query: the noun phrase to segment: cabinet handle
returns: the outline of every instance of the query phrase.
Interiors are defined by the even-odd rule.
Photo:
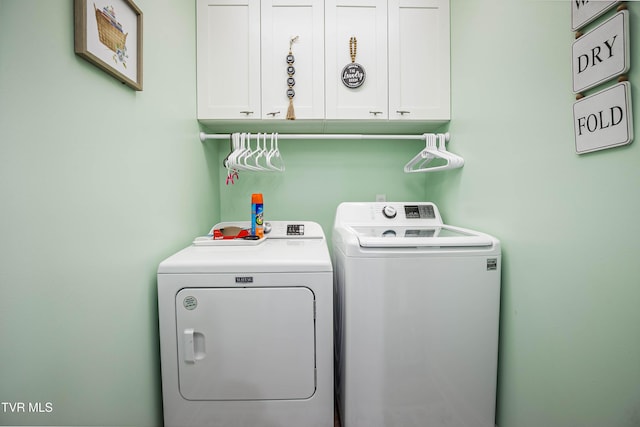
[[[269,115],[273,117],[274,117],[279,114],[280,114],[280,111],[275,111],[277,112],[270,112],[266,114]]]
[[[410,114],[410,111],[402,110],[397,110],[396,112],[401,115],[408,114]]]
[[[240,111],[241,114],[250,115],[254,113],[253,111]]]
[[[370,114],[374,114],[372,115],[377,116],[379,114],[383,114],[383,112],[381,111],[370,111]]]

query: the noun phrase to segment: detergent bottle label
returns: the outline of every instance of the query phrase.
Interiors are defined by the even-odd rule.
[[[263,217],[263,204],[258,204],[256,205],[255,226],[255,235],[261,238],[264,237]]]
[[[252,206],[251,230],[251,234],[260,238],[264,237],[264,225],[263,204],[257,203]]]
[[[251,234],[260,238],[264,238],[264,222],[262,194],[253,194],[252,197],[251,222]]]

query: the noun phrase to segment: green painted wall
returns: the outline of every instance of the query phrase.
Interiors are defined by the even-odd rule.
[[[0,229],[0,402],[52,403],[51,413],[13,413],[0,407],[0,425],[87,425],[156,427],[162,424],[155,274],[158,263],[218,219],[218,187],[213,185],[203,146],[197,142],[198,125],[195,119],[195,3],[178,0],[151,1],[135,0],[144,13],[144,92],[135,92],[73,53],[73,0],[0,0],[0,198],[3,214]]]
[[[639,105],[640,65],[639,44],[640,3],[630,2],[632,57],[630,79],[634,97],[636,141],[629,146],[579,156],[575,153],[572,123],[571,45],[574,39],[570,27],[570,5],[568,1],[452,0],[452,93],[451,150],[463,156],[467,162],[462,173],[443,173],[428,181],[428,197],[438,203],[448,221],[483,230],[500,237],[504,246],[498,417],[499,427],[628,427],[640,425],[640,263],[640,232],[638,187],[640,183]]]

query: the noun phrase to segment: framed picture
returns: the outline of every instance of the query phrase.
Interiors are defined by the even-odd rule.
[[[108,73],[125,84],[138,91],[142,91],[142,30],[143,24],[141,11],[132,0],[74,0],[75,42],[75,53]]]

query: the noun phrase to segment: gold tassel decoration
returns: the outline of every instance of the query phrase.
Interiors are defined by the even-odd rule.
[[[289,120],[295,120],[295,113],[293,103],[293,99],[291,98],[289,98],[289,105],[287,110],[286,119]]]
[[[292,52],[292,44],[298,40],[299,36],[295,36],[290,39],[289,52],[286,58],[287,65],[287,72],[288,76],[287,83],[288,88],[286,94],[289,99],[289,103],[286,116],[286,120],[295,120],[295,113],[293,103],[293,97],[295,96],[295,92],[293,88],[295,85],[295,78],[294,80],[295,69],[293,65],[295,61],[295,58]]]

